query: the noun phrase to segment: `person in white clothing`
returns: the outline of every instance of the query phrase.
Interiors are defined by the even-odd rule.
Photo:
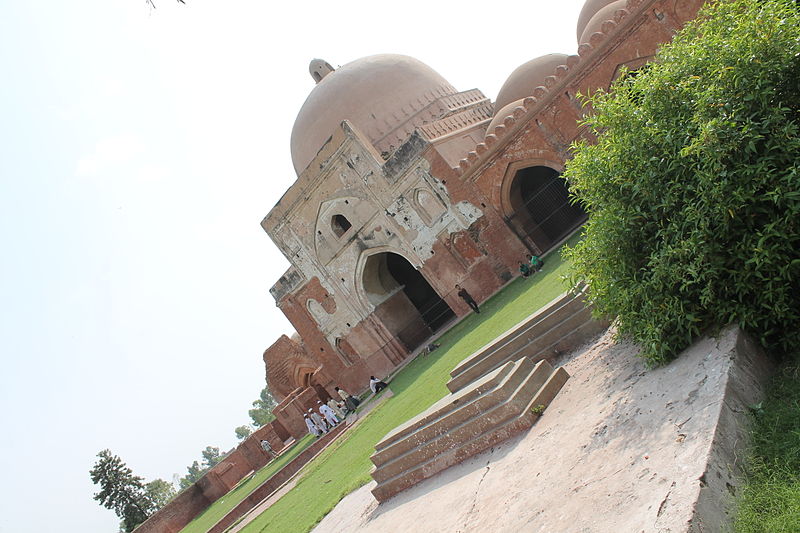
[[[321,436],[321,432],[314,422],[311,420],[307,414],[303,414],[304,420],[308,428],[309,433],[317,437]]]
[[[320,414],[324,416],[328,423],[331,427],[336,426],[339,422],[333,410],[326,404],[322,404],[321,401],[318,401],[318,407]]]
[[[260,444],[263,451],[269,455],[274,457],[274,452],[271,446],[267,440],[262,439]]]
[[[315,413],[310,407],[308,410],[308,416],[319,429],[323,434],[328,432],[328,428],[325,422],[320,415],[316,411]]]
[[[376,394],[388,386],[385,382],[379,380],[373,376],[370,376],[370,382],[369,386],[373,393]]]
[[[332,409],[336,415],[341,421],[346,417],[344,410],[340,407],[338,402],[332,397],[327,403],[328,407]]]

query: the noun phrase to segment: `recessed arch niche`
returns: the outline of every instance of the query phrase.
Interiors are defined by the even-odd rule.
[[[363,263],[360,274],[363,296],[374,308],[374,312],[388,330],[404,344],[410,351],[416,348],[455,317],[455,313],[424,277],[403,255],[390,251],[380,251],[367,256]]]
[[[501,202],[506,220],[509,225],[532,252],[540,254],[557,244],[586,221],[587,215],[580,205],[571,203],[566,182],[561,176],[562,166],[545,160],[534,160],[509,166],[503,183]]]

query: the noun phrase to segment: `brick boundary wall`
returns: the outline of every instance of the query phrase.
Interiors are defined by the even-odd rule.
[[[207,472],[195,483],[183,491],[136,528],[136,533],[177,533],[212,504],[231,490],[252,471],[257,471],[269,462],[268,456],[261,450],[260,443],[262,439],[269,441],[275,450],[283,451],[283,437],[288,437],[288,432],[278,421],[274,420],[256,431]]]
[[[311,445],[257,488],[214,525],[207,533],[221,533],[279,488],[344,431],[346,424],[341,422],[337,427]]]

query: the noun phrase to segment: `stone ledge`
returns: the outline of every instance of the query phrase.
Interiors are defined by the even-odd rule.
[[[585,304],[585,288],[573,293],[566,293],[553,300],[542,309],[536,312],[465,359],[454,368],[447,386],[451,392],[455,392],[509,361],[526,356],[535,362],[545,359],[552,360],[559,355],[571,351],[608,328],[608,322],[591,319],[591,308]]]
[[[530,411],[533,405],[541,404],[547,406],[569,377],[564,368],[555,372],[550,364],[543,360],[535,364],[531,359],[523,357],[514,362],[509,362],[456,396],[470,399],[464,402],[454,401],[436,404],[422,414],[403,430],[390,435],[376,446],[376,452],[371,458],[375,466],[371,476],[379,483],[371,492],[378,501],[384,501],[402,491],[532,426],[538,418]],[[481,389],[479,394],[471,394],[473,388]],[[494,388],[486,388],[487,383],[495,383]]]
[[[726,531],[746,449],[748,417],[747,406],[760,401],[762,388],[771,374],[771,363],[747,336],[729,327],[713,338],[702,338],[667,366],[648,370],[636,356],[637,346],[612,341],[613,331],[565,359],[564,367],[572,376],[530,431],[435,475],[376,507],[371,491],[376,485],[372,482],[348,496],[320,523],[315,532],[413,531],[420,533],[445,531],[562,532],[616,533],[623,531],[690,533]]]

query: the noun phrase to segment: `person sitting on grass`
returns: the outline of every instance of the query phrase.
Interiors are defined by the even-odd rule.
[[[527,263],[520,261],[519,264],[519,269],[523,278],[528,278],[531,274],[531,267]]]
[[[541,270],[545,262],[537,256],[528,254],[529,263],[531,268],[533,272],[537,272]]]
[[[370,388],[375,395],[388,386],[385,382],[377,379],[373,376],[370,376]]]

